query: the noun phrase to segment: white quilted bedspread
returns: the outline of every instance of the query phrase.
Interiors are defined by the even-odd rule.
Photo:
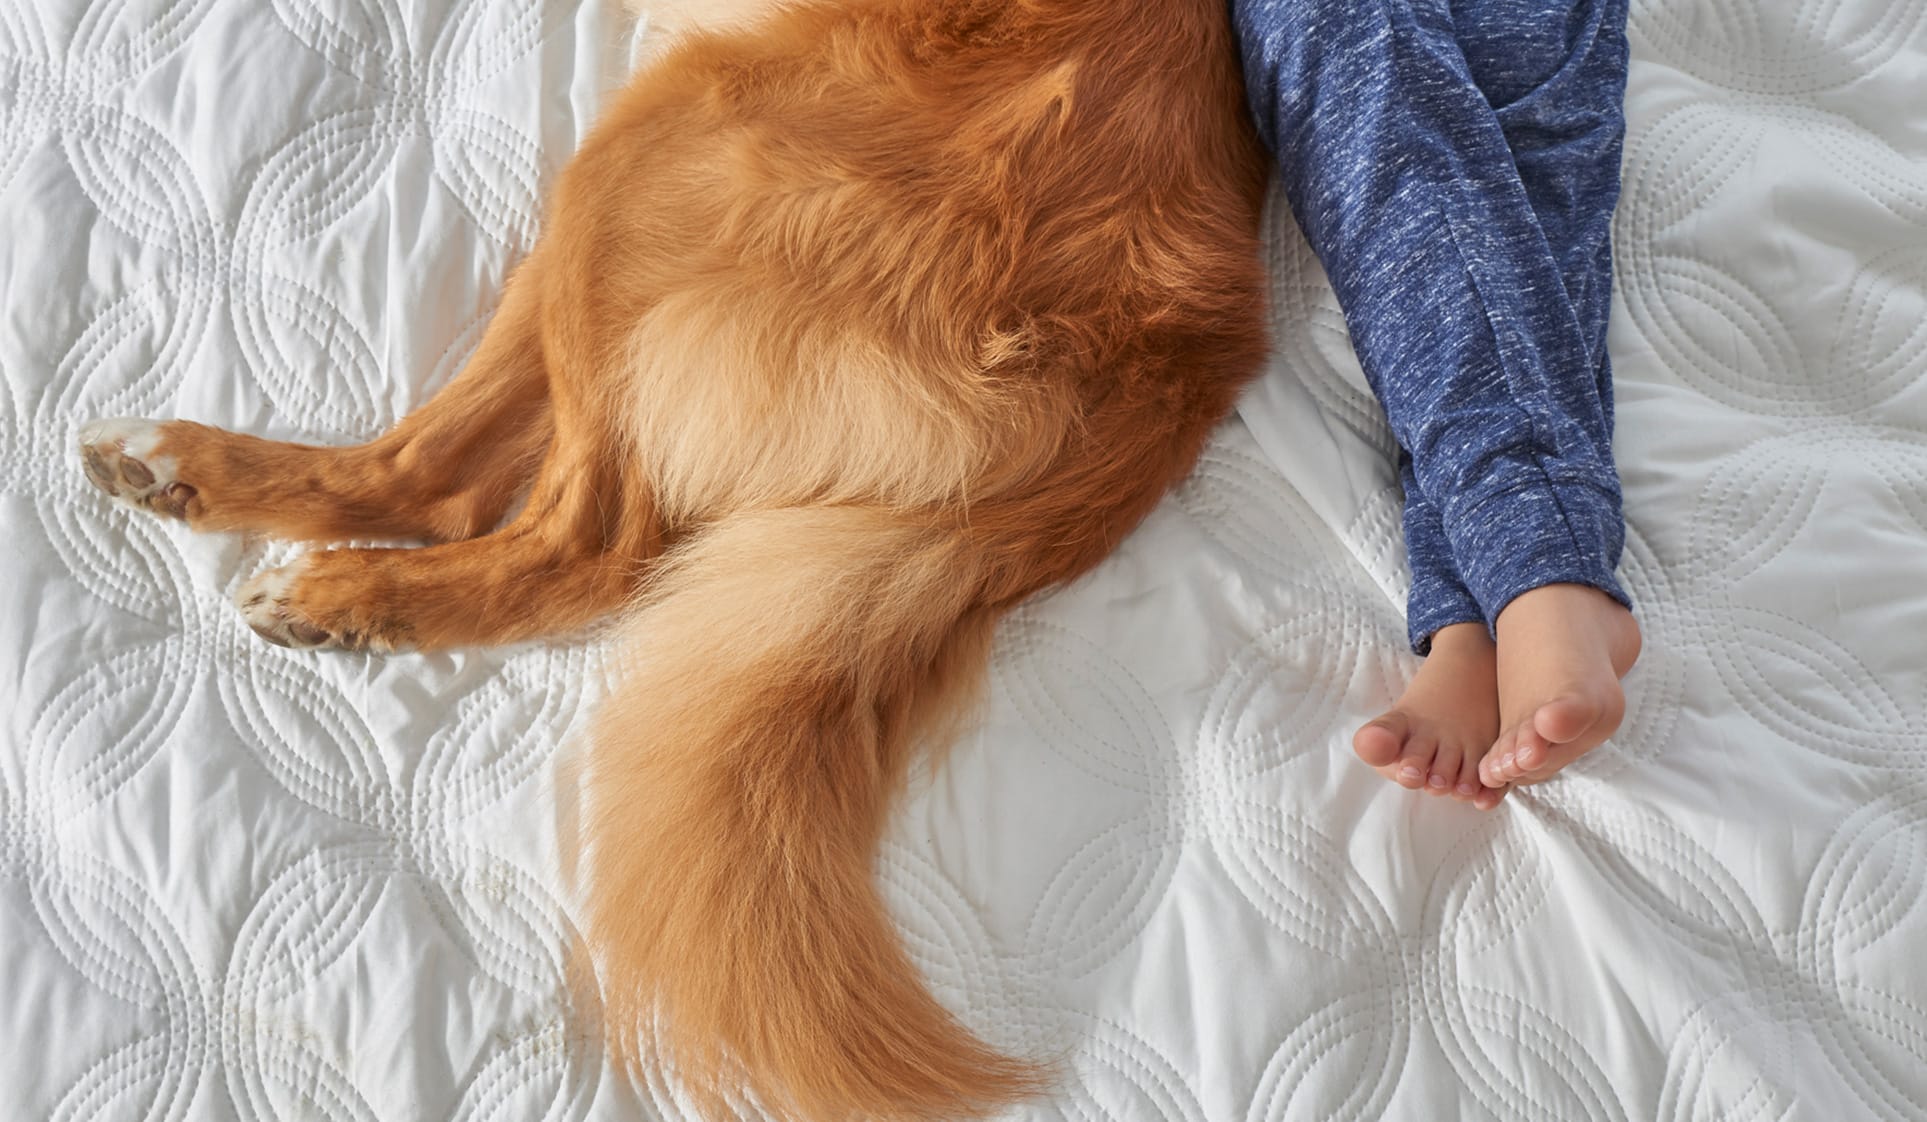
[[[1638,1],[1613,347],[1630,533],[1624,572],[1648,636],[1622,734],[1556,783],[1518,795],[1492,816],[1393,789],[1352,760],[1346,740],[1415,667],[1402,645],[1403,570],[1388,439],[1356,372],[1329,292],[1287,220],[1277,223],[1277,360],[1188,482],[1097,575],[1018,614],[1003,631],[982,726],[910,793],[878,868],[911,949],[941,995],[995,1042],[1066,1057],[1057,1096],[1012,1110],[1018,1119],[1927,1119],[1927,0]],[[627,32],[614,12],[568,0],[0,0],[0,1105],[5,1119],[683,1119],[688,1110],[667,1079],[617,1076],[599,1047],[599,1012],[569,997],[563,967],[577,936],[559,876],[560,748],[579,734],[601,665],[594,641],[422,657],[294,654],[255,640],[225,599],[238,581],[287,550],[188,533],[109,505],[76,470],[72,432],[99,415],[183,416],[293,438],[346,443],[378,432],[447,378],[474,344],[505,271],[535,236],[543,189],[627,64]]]

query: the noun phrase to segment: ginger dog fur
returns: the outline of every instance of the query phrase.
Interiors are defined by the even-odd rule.
[[[1222,0],[823,0],[768,6],[729,4],[722,26],[679,28],[619,95],[559,179],[541,241],[512,277],[484,340],[462,375],[382,438],[352,449],[278,444],[185,422],[115,422],[82,441],[89,474],[106,490],[194,525],[319,540],[385,535],[430,538],[426,548],[320,550],[249,584],[240,601],[256,629],[289,645],[440,648],[562,633],[620,608],[628,611],[622,685],[599,713],[587,760],[586,931],[618,1042],[659,1010],[668,1052],[708,1113],[745,1088],[779,1116],[812,1122],[970,1117],[1047,1086],[1049,1071],[983,1045],[929,995],[899,943],[872,882],[873,853],[915,745],[940,740],[982,677],[994,621],[1017,602],[1094,566],[1186,472],[1264,353],[1264,283],[1258,240],[1267,161],[1249,125]]]

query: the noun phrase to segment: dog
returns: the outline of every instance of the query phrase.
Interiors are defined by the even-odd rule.
[[[277,443],[185,421],[111,420],[82,429],[81,464],[103,491],[198,530],[254,532],[310,542],[406,538],[423,547],[318,549],[243,584],[236,603],[257,633],[290,648],[424,649],[530,640],[626,611],[622,685],[599,710],[586,752],[585,931],[612,1026],[661,1015],[667,1052],[706,1113],[722,1113],[725,1088],[746,1089],[778,1116],[809,1121],[973,1117],[1048,1086],[1048,1066],[999,1054],[962,1027],[926,990],[888,920],[871,876],[874,851],[915,746],[948,740],[981,683],[995,621],[1019,602],[1095,566],[1186,473],[1266,351],[1260,230],[1269,161],[1250,122],[1223,0],[678,0],[653,12],[668,37],[606,110],[556,182],[539,242],[509,278],[482,342],[457,378],[378,440],[340,449]]]

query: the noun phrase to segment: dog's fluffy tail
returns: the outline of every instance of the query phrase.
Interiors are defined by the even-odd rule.
[[[621,690],[602,709],[590,759],[588,929],[615,1024],[634,1024],[659,1008],[671,1060],[708,1112],[720,1113],[722,1088],[745,1087],[780,1115],[808,1120],[966,1118],[1041,1088],[1042,1069],[999,1055],[964,1028],[929,994],[903,950],[873,883],[872,856],[916,733],[955,708],[980,674],[991,626],[970,545],[957,534],[892,511],[846,506],[739,513],[708,529],[666,560],[639,615]]]

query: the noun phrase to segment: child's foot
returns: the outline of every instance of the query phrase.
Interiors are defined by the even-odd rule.
[[[1639,655],[1641,635],[1631,613],[1604,592],[1579,584],[1552,584],[1520,594],[1503,609],[1496,622],[1499,702],[1504,728],[1479,767],[1480,779],[1489,786],[1542,782],[1609,737],[1617,728],[1626,708],[1620,681]]]
[[[1479,766],[1498,728],[1496,651],[1483,623],[1460,623],[1441,628],[1434,636],[1431,650],[1414,679],[1391,710],[1357,730],[1352,743],[1359,757],[1387,778],[1407,788],[1470,802],[1481,809],[1491,809],[1504,795],[1504,784],[1488,785],[1480,782]]]

